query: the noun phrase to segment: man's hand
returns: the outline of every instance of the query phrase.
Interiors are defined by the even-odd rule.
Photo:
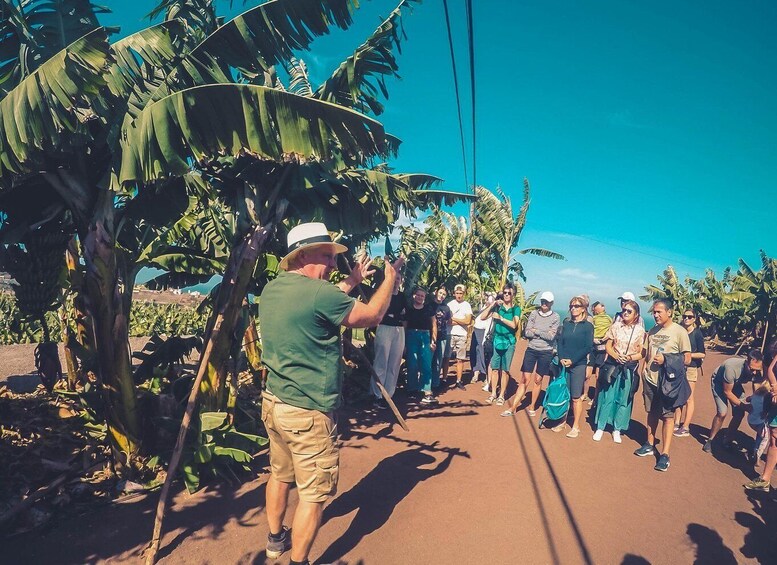
[[[371,266],[373,261],[367,254],[363,254],[356,262],[351,271],[349,278],[352,285],[354,287],[362,283],[364,279],[374,274],[376,269]]]
[[[384,270],[387,277],[391,273],[393,273],[395,277],[399,276],[399,272],[403,267],[405,263],[405,259],[404,256],[401,256],[392,263],[389,257],[384,257],[385,268]]]
[[[665,361],[665,357],[664,357],[663,353],[659,352],[655,354],[652,361],[660,365],[663,365]]]
[[[437,346],[436,341],[432,340],[430,343],[430,347],[431,351],[435,351]]]

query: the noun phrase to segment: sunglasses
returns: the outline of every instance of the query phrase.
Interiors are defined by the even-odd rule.
[[[695,319],[695,316],[691,315],[682,315],[683,319]]]
[[[503,291],[503,295],[513,295],[513,292],[511,291]]]
[[[625,313],[629,313],[631,314],[635,312],[633,309],[624,309],[623,312]]]
[[[583,308],[583,306],[579,304],[570,304],[569,308],[571,309],[576,308]]]

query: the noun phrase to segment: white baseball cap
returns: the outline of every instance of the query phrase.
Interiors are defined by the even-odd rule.
[[[543,300],[547,302],[554,302],[554,296],[552,292],[548,291],[544,291],[540,296],[540,300],[542,301]]]
[[[619,298],[621,301],[625,300],[629,300],[636,301],[635,295],[631,292],[627,291],[622,293],[622,294]]]

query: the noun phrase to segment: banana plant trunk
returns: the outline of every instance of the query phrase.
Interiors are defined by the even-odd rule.
[[[140,432],[135,387],[132,375],[128,344],[129,313],[124,304],[117,266],[116,248],[113,230],[113,193],[103,189],[98,196],[96,205],[84,238],[83,252],[86,269],[85,284],[88,311],[92,320],[99,372],[99,376],[110,445],[116,470],[120,476],[132,475],[134,461],[140,450]]]
[[[235,326],[257,262],[272,231],[266,227],[255,226],[232,251],[204,337],[204,351],[210,350],[210,354],[207,358],[203,355],[200,361],[199,371],[206,371],[200,387],[202,408],[209,411],[225,410],[226,405],[226,378],[229,366],[229,361],[236,340],[241,340],[243,336],[235,336]]]
[[[156,510],[153,534],[145,555],[145,561],[147,565],[155,563],[160,545],[164,518],[166,511],[170,488],[178,467],[194,412],[198,404],[198,396],[202,393],[201,405],[203,410],[208,410],[224,397],[225,378],[230,351],[230,342],[233,337],[236,320],[257,261],[272,232],[271,228],[256,225],[251,231],[231,253],[227,268],[218,295],[217,301],[207,329],[197,373],[189,396],[174,450],[172,454]]]

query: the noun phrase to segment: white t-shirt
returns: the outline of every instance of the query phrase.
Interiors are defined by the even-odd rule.
[[[466,301],[458,302],[454,299],[448,303],[448,306],[451,310],[452,318],[460,319],[473,314],[470,304]],[[458,336],[467,336],[467,328],[463,326],[452,324],[450,334]]]

